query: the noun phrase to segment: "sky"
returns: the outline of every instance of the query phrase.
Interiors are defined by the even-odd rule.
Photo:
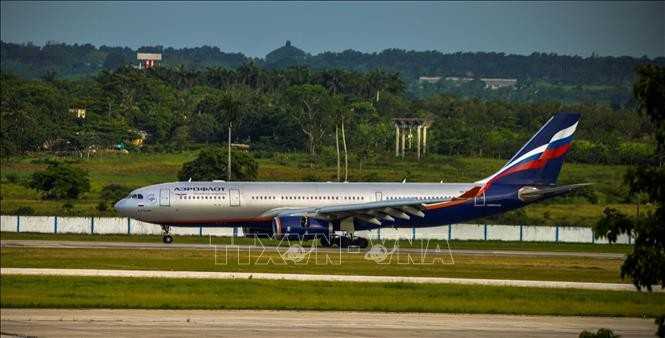
[[[593,53],[603,56],[665,56],[665,1],[637,2],[632,1],[552,2],[415,2],[411,1],[327,2],[180,2],[176,1],[158,2],[69,2],[1,1],[0,38],[6,42],[30,42],[43,46],[47,41],[137,48],[141,46],[158,45],[177,48],[207,45],[216,46],[227,52],[240,52],[251,57],[263,57],[289,40],[295,46],[311,54],[350,49],[366,52],[377,52],[387,48],[395,48],[420,51],[437,50],[445,53],[475,51],[528,55],[535,51],[588,57]]]

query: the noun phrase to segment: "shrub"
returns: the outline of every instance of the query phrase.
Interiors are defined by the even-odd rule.
[[[228,155],[225,149],[215,148],[206,148],[201,150],[198,156],[195,160],[184,163],[178,174],[178,180],[185,181],[191,179],[195,181],[209,181],[227,178],[227,159]],[[232,180],[237,181],[253,181],[257,178],[258,165],[252,156],[245,152],[236,151],[232,151]]]
[[[50,199],[73,198],[72,199],[78,198],[80,194],[90,190],[90,184],[87,172],[83,170],[55,162],[49,165],[46,171],[34,173],[27,187],[42,191],[45,198]]]
[[[306,175],[302,178],[303,183],[304,182],[319,182],[323,181],[320,177],[315,174],[311,173],[310,173]]]
[[[374,172],[370,172],[362,176],[362,181],[365,182],[379,182],[380,180],[378,173]]]
[[[108,208],[108,204],[107,206],[106,201],[100,201],[97,206],[96,208],[98,211],[102,211],[102,212],[110,210]]]
[[[62,207],[64,210],[71,211],[74,207],[73,203],[71,201],[67,200],[63,205]]]
[[[103,187],[100,192],[100,197],[105,201],[116,201],[121,199],[128,195],[131,190],[130,188],[119,184],[112,183]]]
[[[9,173],[11,174],[6,175],[6,178],[9,183],[15,184],[17,183],[19,179],[18,175],[14,173]]]
[[[32,207],[28,206],[20,206],[22,207],[18,207],[15,212],[16,215],[33,215],[35,214],[35,210]]]

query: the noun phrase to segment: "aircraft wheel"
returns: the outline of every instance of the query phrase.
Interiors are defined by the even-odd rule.
[[[320,243],[322,247],[331,247],[332,245],[331,239],[330,236],[324,236],[320,238]]]
[[[366,239],[361,237],[358,237],[354,239],[354,244],[360,248],[364,249],[368,247],[369,243],[370,242]]]
[[[163,242],[166,244],[171,244],[173,241],[173,237],[170,235],[167,235],[163,236]]]
[[[343,236],[345,237],[340,237],[340,247],[345,248],[346,248],[352,245],[353,244],[353,240],[351,238],[347,237]]]

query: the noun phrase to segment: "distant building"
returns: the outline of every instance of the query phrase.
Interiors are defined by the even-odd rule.
[[[461,83],[473,81],[473,77],[446,77],[445,80],[450,81],[452,81],[457,83]]]
[[[480,80],[484,82],[485,84],[485,89],[489,89],[494,90],[502,88],[506,88],[510,87],[513,88],[515,87],[517,83],[517,79],[505,78],[481,78]]]
[[[232,148],[237,149],[241,151],[242,151],[246,152],[250,150],[250,145],[246,144],[242,144],[232,143],[231,146]]]
[[[496,90],[496,89],[512,87],[513,89],[517,84],[517,79],[511,78],[480,78],[479,80],[485,84],[485,89]],[[469,82],[473,81],[475,79],[472,77],[445,77],[445,81],[451,81],[458,85]],[[443,77],[437,76],[420,76],[418,81],[421,83],[438,83]]]
[[[441,79],[443,77],[437,76],[420,76],[418,81],[422,83],[422,82],[433,83],[438,83]]]
[[[81,119],[85,119],[86,117],[86,109],[82,108],[72,108],[68,110],[71,113],[76,114],[77,118]]]
[[[155,66],[157,66],[160,64],[158,62],[162,60],[162,54],[160,53],[137,53],[137,60],[139,61],[138,68],[140,69],[147,68],[151,68]]]
[[[139,147],[143,145],[144,141],[148,138],[149,135],[150,134],[144,131],[140,130],[134,132],[136,136],[131,140],[131,143],[136,146]]]

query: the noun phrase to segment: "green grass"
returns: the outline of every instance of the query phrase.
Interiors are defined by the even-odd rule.
[[[279,253],[255,248],[238,250],[219,248],[216,257],[214,250],[202,250],[118,249],[87,249],[7,247],[1,247],[0,254],[2,267],[33,268],[157,270],[194,271],[216,271],[262,273],[364,275],[506,279],[625,283],[629,282],[620,279],[619,272],[623,259],[581,257],[491,256],[470,256],[441,254],[431,252],[426,255],[424,262],[433,264],[409,264],[406,255],[394,256],[383,265],[364,258],[364,253],[320,253],[299,264],[282,259]],[[330,257],[330,264],[316,264],[326,262],[325,257]],[[412,258],[418,261],[419,255],[413,253]]]
[[[28,276],[2,275],[0,279],[0,307],[7,308],[135,308],[160,309],[255,309],[278,310],[335,310],[403,312],[494,313],[540,315],[653,317],[665,312],[665,294],[557,289],[423,284],[387,283],[317,282],[298,283],[287,281],[253,280],[214,280],[82,277]]]
[[[11,214],[20,206],[31,206],[38,215],[63,215],[117,216],[114,210],[100,212],[95,208],[100,201],[99,192],[106,184],[116,183],[135,188],[151,184],[174,181],[182,163],[194,159],[197,152],[188,151],[175,154],[159,153],[104,154],[89,159],[69,159],[75,166],[89,171],[91,182],[91,191],[74,202],[75,210],[67,211],[62,208],[64,201],[44,201],[38,192],[8,181],[7,175],[17,175],[20,181],[26,180],[32,173],[46,168],[45,157],[13,158],[3,158],[0,167],[2,174],[2,183],[0,187],[0,209],[3,214]],[[592,204],[582,197],[557,198],[523,208],[523,213],[508,213],[505,217],[479,221],[481,222],[519,224],[578,225],[589,226],[595,224],[606,206],[614,207],[631,214],[635,211],[634,205],[622,203],[625,195],[625,188],[621,186],[626,167],[614,165],[598,165],[565,163],[559,180],[561,184],[588,182],[595,184],[591,187],[598,200],[598,204]],[[387,155],[361,159],[351,155],[349,181],[366,181],[368,176],[380,181],[399,182],[406,178],[408,182],[472,182],[483,178],[493,173],[505,163],[505,159],[465,158],[431,155],[419,162],[410,157],[404,160]],[[262,154],[269,157],[259,159],[259,181],[303,181],[314,173],[320,181],[334,181],[336,173],[334,156],[326,155],[314,157],[299,153]],[[650,206],[642,206],[645,211]]]
[[[453,240],[448,242],[444,240],[431,240],[428,245],[446,248],[449,244],[451,249],[507,250],[526,251],[580,252],[617,253],[628,253],[632,252],[633,245],[617,244],[612,245],[583,243],[543,242],[473,241]],[[0,240],[52,240],[87,241],[134,242],[161,243],[161,236],[155,235],[99,235],[77,234],[53,234],[1,232]],[[198,236],[175,236],[176,243],[197,244],[230,244],[249,245],[256,244],[255,239],[241,238]],[[421,242],[400,240],[398,244],[401,248],[420,247]],[[278,240],[260,239],[261,243],[267,246],[280,244]],[[386,240],[381,242],[385,246],[391,248],[395,245],[395,240]],[[312,242],[306,242],[309,246]]]

